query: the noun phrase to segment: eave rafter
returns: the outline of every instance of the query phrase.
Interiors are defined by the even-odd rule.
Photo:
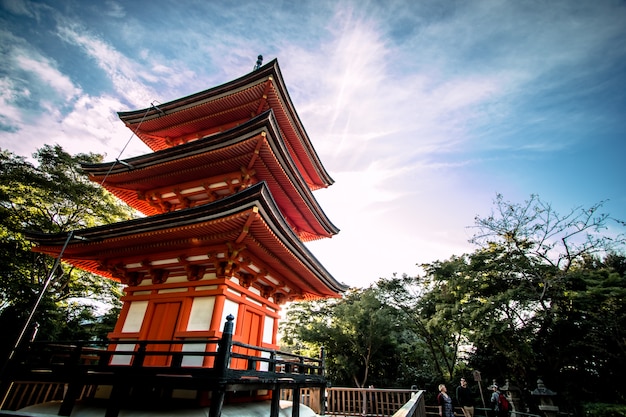
[[[227,246],[228,250],[223,258],[219,259],[217,267],[217,277],[228,277],[236,275],[239,271],[240,267],[240,263],[238,259],[241,253],[246,249],[245,245],[238,244],[231,242],[227,242]]]
[[[249,118],[244,118],[233,122],[222,124],[218,126],[205,129],[201,129],[193,133],[184,135],[174,138],[167,136],[163,137],[157,136],[149,136],[154,139],[163,140],[168,147],[177,146],[214,135],[236,127],[249,120]]]
[[[278,304],[297,298],[300,293],[293,284],[287,284],[280,273],[267,265],[250,251],[246,241],[249,237],[258,246],[258,241],[250,236],[252,223],[260,218],[257,206],[247,212],[247,219],[241,227],[237,238],[216,246],[203,246],[199,251],[197,247],[193,254],[183,253],[176,255],[169,253],[161,253],[152,258],[147,258],[138,256],[113,260],[102,260],[100,269],[111,273],[125,284],[133,286],[139,285],[143,279],[149,278],[152,284],[166,283],[168,276],[179,275],[182,270],[189,281],[196,281],[202,278],[206,272],[214,271],[217,278],[237,277],[245,288],[253,285],[261,290],[264,295],[271,298]]]
[[[266,82],[265,89],[260,100],[259,99],[259,104],[255,113],[253,116],[255,116],[259,114],[266,108],[268,95],[272,86],[273,80],[273,76],[269,76]]]
[[[176,123],[170,123],[154,130],[141,129],[137,129],[137,135],[143,139],[151,139],[160,141],[169,146],[174,146],[178,145],[229,129],[247,121],[255,115],[252,109],[259,97],[252,96],[240,104],[227,106],[222,110],[216,111]],[[196,108],[205,108],[211,105],[219,108],[220,101],[226,101],[225,97],[212,102],[200,104]],[[204,128],[197,128],[196,126],[222,119],[224,121]],[[183,132],[190,129],[192,132],[173,136],[171,132]],[[164,120],[176,117],[176,113],[174,113],[163,116]],[[246,117],[241,117],[242,112],[248,115]],[[129,128],[133,128],[131,124],[125,123]],[[228,115],[237,115],[239,112],[239,117],[233,117]],[[244,93],[240,97],[247,97]],[[143,123],[144,127],[150,123]],[[255,85],[249,88],[254,89]]]
[[[260,68],[232,81],[198,93],[169,102],[160,104],[158,109],[153,107],[117,113],[129,129],[135,131],[141,122],[141,129],[136,132],[152,150],[159,150],[225,130],[236,121],[242,123],[270,108],[275,112],[281,133],[288,142],[287,146],[303,175],[306,182],[312,190],[326,187],[334,182],[323,167],[294,108],[276,59]],[[170,144],[166,143],[164,137],[169,137]],[[147,135],[158,136],[153,139]]]

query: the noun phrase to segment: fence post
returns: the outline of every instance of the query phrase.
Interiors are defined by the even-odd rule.
[[[326,386],[320,386],[319,389],[319,399],[318,397],[319,403],[319,415],[324,416],[326,411]],[[321,346],[320,351],[320,366],[317,372],[322,378],[325,374],[325,350],[323,346]]]
[[[296,384],[293,388],[292,401],[292,417],[299,417],[300,415],[300,407],[301,393],[300,386]]]
[[[135,354],[134,355],[132,362],[132,366],[135,368],[139,368],[143,367],[145,358],[146,357],[147,345],[146,341],[138,341],[139,346]]]
[[[215,369],[218,380],[219,387],[213,391],[211,398],[210,412],[209,417],[220,417],[223,405],[225,394],[225,382],[224,378],[228,369],[231,353],[233,333],[234,323],[233,324],[234,316],[230,314],[226,318],[226,322],[224,326],[222,337],[218,343],[218,350],[215,362]]]
[[[69,377],[68,382],[68,387],[58,412],[58,415],[63,416],[70,416],[70,415],[84,385],[84,381],[80,369],[80,361],[83,349],[82,344],[78,343],[75,348],[70,351],[64,365],[66,372]]]

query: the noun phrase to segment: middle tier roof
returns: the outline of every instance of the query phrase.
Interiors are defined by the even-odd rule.
[[[287,223],[303,242],[331,236],[340,231],[329,220],[317,202],[282,140],[273,111],[269,110],[241,125],[224,132],[181,145],[125,160],[99,164],[84,164],[82,167],[92,181],[100,183],[109,191],[132,207],[148,216],[209,203],[236,193],[254,184],[265,181]]]

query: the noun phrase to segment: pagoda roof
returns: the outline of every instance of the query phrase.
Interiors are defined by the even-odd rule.
[[[243,264],[257,262],[256,267],[268,272],[276,281],[277,292],[286,287],[293,291],[286,294],[293,299],[311,299],[336,296],[347,290],[347,286],[335,280],[293,232],[282,216],[265,182],[261,182],[229,197],[196,207],[158,215],[75,231],[62,256],[63,260],[79,268],[109,278],[118,279],[110,270],[102,266],[115,264],[121,274],[124,268],[150,268],[150,261],[169,258],[167,268],[171,270],[182,270],[191,262],[204,263],[203,268],[216,268],[210,264],[226,260],[218,248],[237,247],[234,261]],[[37,245],[32,250],[58,257],[68,237],[68,233],[45,234],[29,232],[26,237]],[[210,254],[203,258],[199,254]]]
[[[118,112],[120,119],[154,151],[163,149],[200,138],[233,127],[250,119],[269,109],[273,110],[288,150],[309,187],[313,190],[327,187],[334,182],[322,165],[301,122],[287,91],[277,60],[274,59],[267,64],[233,81],[169,102],[134,111]]]
[[[134,208],[147,215],[154,215],[163,212],[146,193],[158,189],[171,194],[174,188],[185,194],[185,188],[201,193],[206,199],[214,185],[208,179],[213,178],[220,182],[227,173],[238,173],[241,178],[248,174],[267,184],[279,208],[301,240],[306,241],[332,236],[339,231],[326,216],[305,181],[280,135],[280,130],[272,109],[228,131],[148,154],[123,160],[100,164],[85,164],[81,166],[93,182],[99,182],[108,190]],[[239,181],[239,187],[245,186]]]

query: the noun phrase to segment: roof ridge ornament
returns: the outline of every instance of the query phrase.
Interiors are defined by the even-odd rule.
[[[262,55],[258,55],[256,63],[254,67],[254,70],[258,70],[261,66],[262,65],[263,57]]]

